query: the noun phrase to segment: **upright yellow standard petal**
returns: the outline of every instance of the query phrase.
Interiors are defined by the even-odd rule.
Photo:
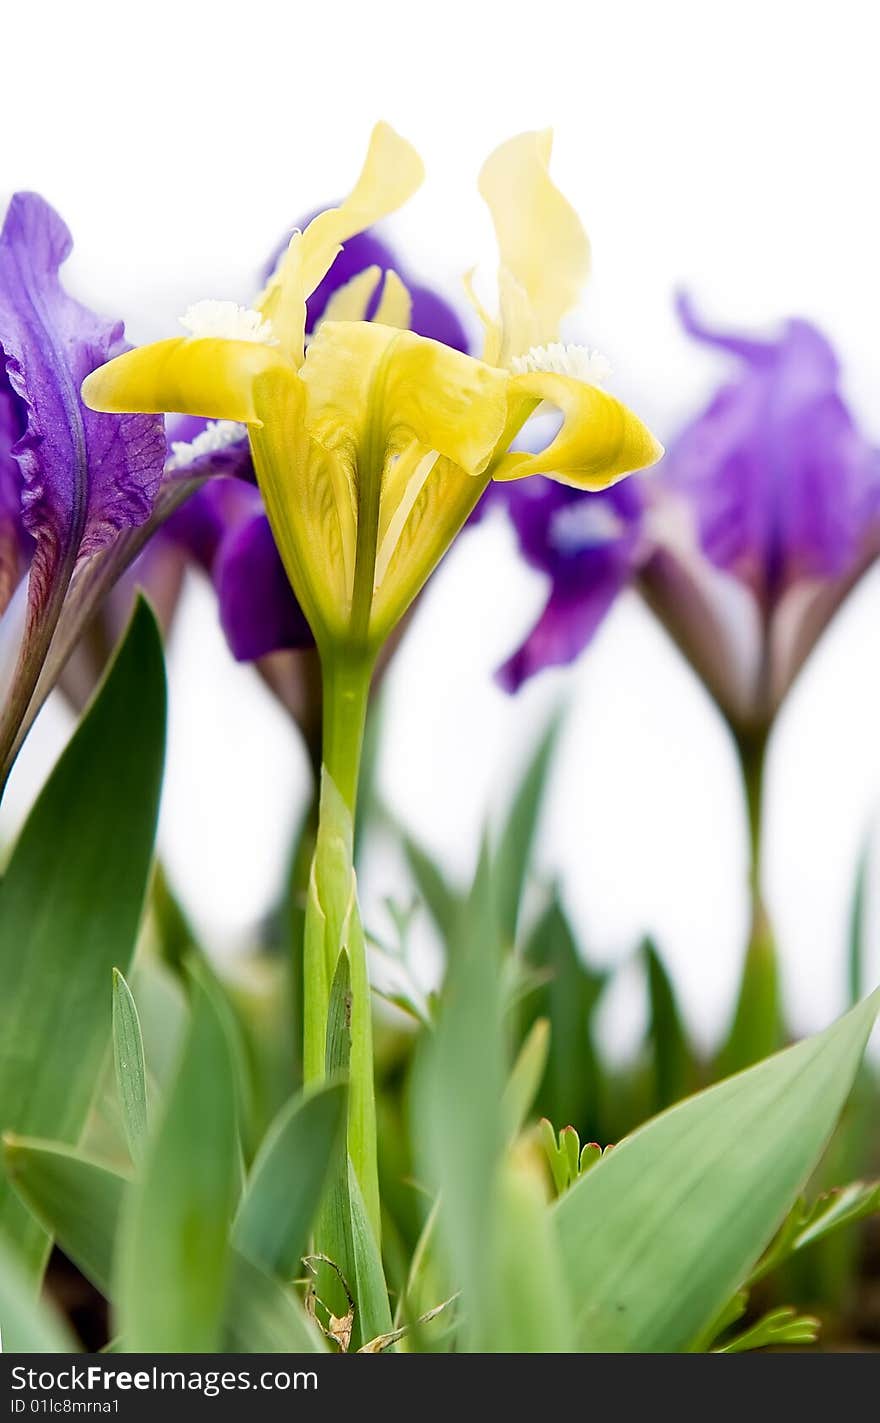
[[[522,133],[499,146],[485,162],[479,178],[479,189],[490,210],[499,246],[500,262],[499,281],[504,364],[532,348],[556,340],[561,317],[576,304],[589,272],[590,245],[577,213],[548,176],[553,134],[549,131]]]
[[[271,323],[277,339],[297,366],[302,362],[306,299],[322,281],[345,241],[396,210],[418,189],[424,178],[424,167],[415,149],[386,123],[380,122],[374,128],[361,173],[350,195],[341,205],[318,214],[302,234],[296,232],[256,305]]]
[[[359,272],[330,296],[324,309],[321,321],[364,321],[372,299],[379,285],[382,275],[382,269],[377,265],[372,265]]]
[[[500,480],[517,479],[543,473],[562,483],[589,490],[602,489],[627,474],[653,465],[663,455],[663,448],[643,423],[625,405],[596,386],[570,376],[547,372],[537,372],[513,378],[510,383],[511,397],[553,404],[563,413],[562,425],[555,438],[538,454],[511,452],[493,469],[493,477]]]
[[[316,288],[325,275],[343,243],[401,207],[421,185],[424,179],[424,167],[416,150],[387,123],[381,121],[373,129],[367,154],[359,177],[349,197],[338,207],[321,212],[309,225],[303,235],[303,276],[307,295]]]
[[[405,284],[395,271],[389,269],[386,274],[381,297],[374,318],[376,322],[403,330],[410,328],[412,313],[412,299]]]
[[[253,402],[253,380],[259,375],[286,363],[277,348],[260,342],[210,338],[173,338],[129,351],[92,372],[82,384],[82,397],[88,408],[109,413],[146,412],[150,413],[175,412],[252,424],[257,418]]]

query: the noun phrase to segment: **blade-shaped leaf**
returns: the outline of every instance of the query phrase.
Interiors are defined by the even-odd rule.
[[[234,1353],[324,1353],[324,1345],[318,1330],[308,1318],[299,1299],[276,1279],[261,1271],[253,1262],[237,1252],[233,1252],[232,1268],[228,1289],[223,1339],[225,1352]]]
[[[204,991],[196,987],[194,1013],[182,1061],[157,1133],[150,1145],[140,1182],[132,1189],[124,1215],[117,1258],[117,1326],[130,1352],[215,1352],[221,1344],[225,1294],[230,1267],[229,1227],[236,1201],[238,1170],[234,1075],[227,1041],[215,1007]]]
[[[880,1002],[874,994],[829,1029],[668,1110],[615,1148],[562,1197],[555,1209],[574,1304],[578,1345],[586,1351],[678,1352],[689,1348],[744,1280],[806,1180],[825,1145],[852,1084]]]
[[[113,969],[112,1014],[113,1048],[115,1074],[122,1114],[122,1121],[132,1161],[138,1166],[142,1161],[147,1137],[147,1106],[144,1050],[137,1008],[125,978],[119,970]]]
[[[141,601],[134,612],[126,637],[101,687],[43,789],[20,836],[0,892],[0,1129],[74,1144],[80,1136],[111,1034],[106,991],[114,963],[127,967],[134,945],[150,866],[164,757],[165,681],[160,636],[151,610]],[[22,1253],[34,1274],[45,1256],[46,1238],[6,1182],[0,1179],[0,1234]]]
[[[438,1238],[448,1274],[444,1295],[460,1289],[464,1295],[466,1348],[481,1350],[489,1345],[497,1293],[497,1263],[495,1255],[495,1200],[499,1160],[504,1143],[504,1124],[499,1109],[506,1073],[504,1048],[500,937],[493,898],[489,855],[484,848],[471,894],[450,944],[450,959],[433,1039],[426,1040],[417,1068],[413,1101],[413,1132],[421,1177],[441,1194]]]
[[[500,836],[495,858],[496,891],[502,931],[508,942],[514,942],[532,848],[538,824],[547,778],[562,722],[561,714],[556,713],[540,740],[518,787]]]
[[[681,1099],[693,1087],[694,1063],[673,987],[665,966],[655,946],[649,939],[642,946],[647,972],[650,1008],[649,1045],[653,1062],[654,1090],[654,1111],[657,1112]]]
[[[3,1350],[9,1354],[32,1353],[79,1353],[78,1346],[59,1315],[45,1300],[35,1298],[32,1283],[19,1257],[11,1252],[8,1246],[0,1243],[0,1326]]]
[[[446,876],[433,858],[415,838],[405,831],[400,831],[401,845],[411,874],[423,903],[440,932],[445,938],[451,932],[460,910],[460,898],[447,881]]]
[[[105,1296],[111,1295],[113,1249],[123,1201],[130,1180],[106,1164],[93,1160],[74,1149],[36,1140],[7,1136],[3,1144],[7,1172],[21,1198],[48,1232],[55,1237],[65,1253]]]
[[[584,963],[560,899],[556,893],[531,934],[525,948],[525,961],[547,979],[526,1000],[527,1013],[550,1021],[550,1051],[547,1066],[537,1097],[537,1111],[561,1126],[570,1123],[585,1135],[603,1138],[603,1105],[606,1092],[593,1034],[593,1017],[607,978]]]
[[[334,1152],[343,1139],[347,1096],[344,1084],[333,1083],[293,1098],[272,1125],[257,1156],[237,1216],[234,1235],[238,1248],[263,1270],[282,1279],[292,1279],[302,1271],[302,1260]]]

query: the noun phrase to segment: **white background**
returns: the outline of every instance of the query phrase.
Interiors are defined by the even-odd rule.
[[[877,31],[866,3],[626,3],[518,3],[188,3],[4,6],[0,34],[0,195],[35,187],[59,208],[77,239],[66,280],[77,294],[126,321],[134,341],[167,335],[187,303],[205,296],[248,298],[266,252],[299,214],[344,192],[356,172],[372,121],[385,116],[422,150],[430,181],[393,226],[412,266],[451,289],[476,260],[491,279],[492,235],[474,188],[479,162],[501,138],[531,126],[555,127],[554,175],[585,218],[594,244],[594,282],[570,330],[610,355],[620,392],[668,439],[721,375],[724,365],[686,343],[671,313],[672,290],[684,283],[713,318],[761,328],[795,312],[824,324],[845,357],[848,391],[866,426],[879,441]],[[623,599],[590,653],[569,673],[545,675],[513,701],[493,687],[491,673],[542,604],[542,581],[519,564],[501,523],[464,537],[433,584],[389,679],[382,788],[401,816],[461,876],[468,872],[481,824],[561,695],[571,706],[540,845],[543,867],[557,875],[593,957],[623,959],[642,930],[654,930],[681,983],[689,1018],[704,1038],[717,1033],[727,1012],[745,933],[744,824],[730,745],[706,698],[635,601]],[[858,846],[880,803],[880,577],[867,579],[811,665],[777,730],[770,769],[765,882],[781,943],[791,1012],[799,1028],[823,1025],[842,1004],[847,902]],[[177,885],[209,939],[226,952],[243,941],[278,889],[290,826],[304,794],[305,764],[293,731],[248,670],[229,661],[206,586],[193,586],[173,637],[171,748],[160,839]],[[64,710],[49,708],[21,761],[1,828],[8,835],[65,732]],[[383,893],[401,892],[396,864],[376,858],[364,889],[375,916]],[[618,1032],[638,1008],[624,997]]]

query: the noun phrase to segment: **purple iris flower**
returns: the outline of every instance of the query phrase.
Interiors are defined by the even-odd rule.
[[[525,559],[549,578],[548,602],[539,622],[498,674],[511,691],[543,667],[570,661],[586,646],[624,585],[635,584],[683,651],[736,729],[766,727],[834,612],[880,551],[880,454],[859,429],[840,392],[840,365],[826,338],[806,320],[789,320],[775,340],[718,333],[706,328],[683,297],[678,308],[687,334],[734,359],[736,371],[672,443],[657,470],[598,495],[540,487],[533,499],[525,487],[506,486],[505,499]],[[584,539],[578,532],[578,510],[582,510]]]
[[[222,453],[237,480],[213,480],[205,483],[169,521],[167,535],[181,544],[212,579],[218,599],[220,618],[232,655],[239,661],[258,661],[276,652],[298,650],[313,646],[313,636],[292,592],[279,555],[254,480],[246,438]],[[332,294],[369,266],[395,270],[408,287],[412,300],[412,329],[417,333],[464,351],[468,348],[465,330],[452,308],[437,294],[410,279],[387,244],[370,230],[350,238],[307,304],[307,329],[310,333],[321,318]],[[175,423],[171,431],[173,442],[193,441],[205,428],[205,422],[189,419]],[[286,245],[285,241],[273,255],[263,275],[269,277]],[[378,290],[366,315],[373,316],[379,300]],[[299,225],[304,228],[314,213]]]
[[[53,209],[37,194],[21,193],[12,198],[0,236],[0,611],[5,611],[24,575],[28,574],[24,625],[13,674],[0,716],[0,765],[5,776],[75,574],[127,532],[149,520],[159,488],[166,456],[162,417],[99,415],[86,409],[79,398],[80,383],[89,372],[126,349],[121,323],[104,320],[69,296],[59,281],[59,269],[73,246],[68,230]]]
[[[572,662],[591,640],[619,593],[630,581],[642,555],[644,500],[642,489],[634,479],[626,480],[602,493],[587,495],[549,479],[535,478],[503,486],[506,506],[526,562],[550,578],[550,589],[544,609],[523,643],[498,671],[498,680],[507,691],[514,691],[540,669]]]

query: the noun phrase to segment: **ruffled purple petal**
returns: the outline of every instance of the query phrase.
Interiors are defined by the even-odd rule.
[[[500,667],[496,678],[507,691],[515,691],[529,678],[546,667],[571,663],[590,642],[621,591],[631,579],[640,562],[642,547],[643,496],[638,482],[632,478],[602,493],[583,493],[540,477],[500,487],[525,561],[549,578],[548,600],[538,620],[516,652]]]
[[[218,549],[213,574],[218,597],[221,623],[233,656],[240,661],[255,661],[273,652],[313,646],[313,638],[308,624],[294,596],[272,535],[268,520],[257,495],[251,513],[236,527],[229,530]]]
[[[798,579],[835,577],[845,572],[858,557],[869,523],[876,518],[880,487],[878,453],[859,431],[839,391],[839,363],[823,333],[804,320],[789,320],[778,339],[763,341],[711,331],[696,316],[684,298],[678,307],[686,330],[697,339],[721,349],[742,363],[738,377],[724,386],[673,444],[658,473],[663,483],[683,496],[692,508],[701,548],[713,564],[743,580],[764,603],[771,603]]]
[[[22,525],[22,482],[21,471],[13,451],[23,432],[22,424],[23,412],[4,375],[0,371],[0,615],[4,612],[14,592],[25,573],[32,553],[32,539]]]
[[[77,560],[101,549],[120,531],[148,519],[163,470],[165,450],[163,423],[159,416],[94,414],[83,406],[79,392],[85,375],[124,349],[121,323],[109,323],[69,297],[61,286],[57,272],[73,246],[69,232],[54,210],[36,194],[22,193],[12,198],[0,237],[0,347],[12,397],[21,404],[22,431],[12,450],[22,477],[22,524],[35,540],[29,595],[32,619],[49,600],[57,581],[67,582]]]

